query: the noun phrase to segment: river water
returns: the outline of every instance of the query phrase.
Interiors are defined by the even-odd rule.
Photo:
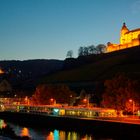
[[[42,128],[39,127],[38,129],[36,126],[36,128],[22,126],[16,124],[10,123],[6,123],[2,120],[0,120],[0,128],[1,128],[6,125],[8,124],[13,129],[16,134],[16,135],[21,136],[28,136],[32,139],[30,140],[113,140],[113,138],[108,137],[106,138],[102,136],[100,137],[99,135],[98,138],[95,134],[91,133],[82,132],[74,131],[60,130],[56,129]],[[12,140],[12,139],[1,136],[0,135],[0,140]]]

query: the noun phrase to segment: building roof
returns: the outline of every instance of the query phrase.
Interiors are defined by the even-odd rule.
[[[122,30],[126,30],[129,31],[129,30],[126,25],[124,21],[122,28]]]
[[[140,31],[140,28],[136,28],[138,29],[131,30],[126,33],[127,34],[131,32],[133,32]]]

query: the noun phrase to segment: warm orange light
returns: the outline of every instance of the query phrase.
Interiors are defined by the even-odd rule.
[[[7,125],[4,121],[3,126],[4,129]]]
[[[84,97],[83,102],[86,103],[87,101],[86,97],[85,99]]]
[[[52,102],[55,100],[52,98],[49,100]]]
[[[124,23],[121,30],[120,37],[120,44],[114,44],[109,42],[107,45],[107,52],[110,52],[119,50],[128,48],[140,45],[140,30],[139,28],[134,30],[129,30],[125,24],[126,23]]]
[[[54,133],[52,132],[50,132],[48,136],[47,135],[46,140],[54,140]]]
[[[0,129],[5,128],[7,125],[3,120],[0,120]]]
[[[50,104],[52,105],[56,104],[56,100],[53,98],[50,99]]]
[[[134,116],[135,106],[135,101],[131,99],[129,99],[129,102],[133,103],[132,104],[132,110]]]
[[[1,68],[0,70],[0,74],[4,74],[4,72]]]
[[[133,102],[133,100],[131,99],[129,99],[129,102]]]
[[[26,136],[30,137],[29,130],[28,128],[24,127],[21,132],[21,136]]]

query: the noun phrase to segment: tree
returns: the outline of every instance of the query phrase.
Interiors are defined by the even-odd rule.
[[[89,55],[89,51],[88,47],[84,47],[83,53],[85,57],[86,56]]]
[[[138,82],[136,81],[131,80],[126,77],[127,76],[121,75],[117,75],[117,76],[110,80],[106,80],[104,84],[105,88],[106,87],[105,91],[103,95],[103,99],[101,104],[105,107],[108,107],[116,109],[120,111],[121,110],[127,110],[127,106],[126,105],[130,98],[131,99],[132,99],[139,103],[140,97],[138,86]]]
[[[70,49],[67,53],[66,57],[68,58],[72,58],[73,56],[73,51],[71,50]]]
[[[98,54],[105,53],[106,49],[106,46],[104,44],[100,44],[96,46],[97,55]]]
[[[96,52],[97,54],[96,49],[94,45],[90,45],[89,47],[88,45],[89,54],[96,54]]]
[[[78,56],[84,56],[84,47],[80,47],[78,50]]]
[[[69,89],[69,87],[65,85],[46,85],[45,84],[37,86],[36,90],[33,96],[32,97],[32,103],[35,104],[40,104],[44,105],[46,104],[50,104],[50,99],[52,99],[56,100],[57,103],[70,103],[71,98],[73,97],[73,98],[75,97],[75,93]]]

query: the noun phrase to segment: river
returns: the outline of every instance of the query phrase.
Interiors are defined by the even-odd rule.
[[[54,129],[49,129],[48,127],[44,128],[39,127],[38,129],[38,127],[34,128],[30,126],[26,127],[28,126],[23,126],[11,123],[6,122],[2,120],[0,120],[0,128],[1,128],[8,124],[14,131],[16,135],[21,136],[27,136],[31,138],[31,140],[114,140],[114,139],[108,136],[109,137],[97,136],[95,135],[93,131],[93,133],[73,131],[64,130]],[[0,140],[12,140],[11,138],[7,138],[2,136],[0,136]]]

